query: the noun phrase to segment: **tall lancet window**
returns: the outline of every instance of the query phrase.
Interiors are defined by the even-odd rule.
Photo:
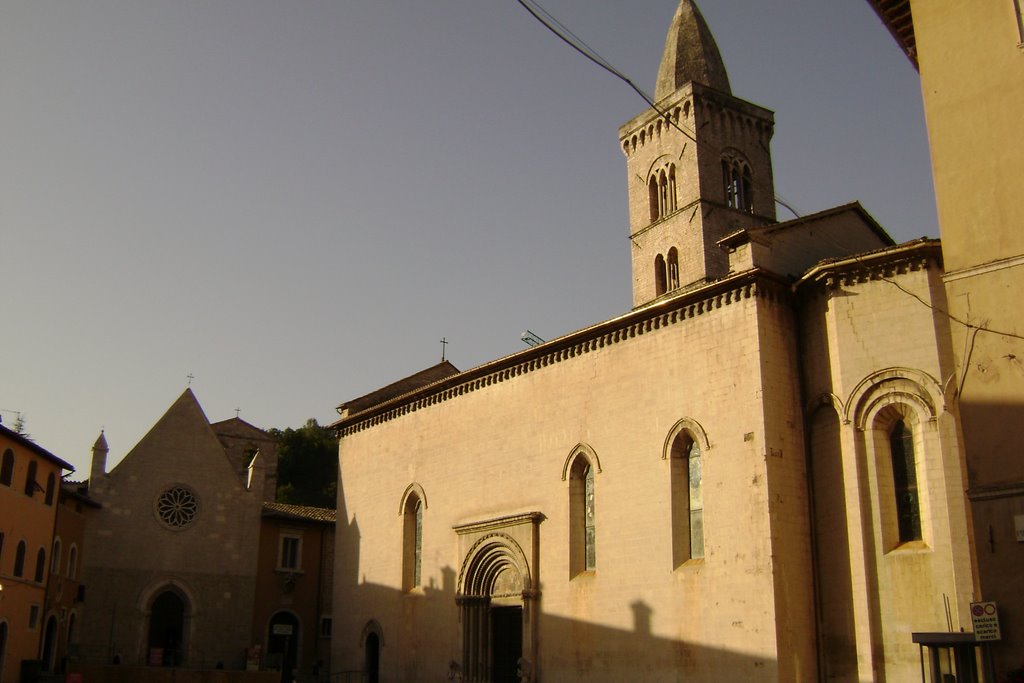
[[[674,164],[669,166],[668,177],[668,212],[674,212],[677,208],[676,168]]]
[[[596,566],[596,547],[595,504],[594,471],[592,466],[587,466],[584,481],[584,521],[585,533],[584,537],[585,549],[585,566],[587,570],[594,570]]]
[[[595,467],[584,454],[578,453],[573,459],[569,470],[570,578],[586,571],[593,571],[596,567]]]
[[[667,287],[669,291],[676,289],[680,286],[679,276],[678,251],[675,247],[669,249],[667,261]]]
[[[675,439],[672,445],[670,459],[673,565],[678,568],[687,560],[704,558],[704,540],[702,480],[702,456],[700,446],[688,433],[682,432]]]
[[[421,498],[413,491],[406,498],[403,513],[403,586],[405,590],[410,590],[422,584],[423,503]]]
[[[1019,44],[1024,45],[1024,2],[1021,0],[1013,0],[1018,32]]]
[[[903,420],[897,420],[889,434],[889,442],[891,452],[899,537],[900,543],[922,539],[918,489],[916,477],[916,465],[912,432]]]
[[[655,293],[657,297],[663,294],[667,291],[667,272],[665,258],[660,254],[656,256],[654,265],[655,273]]]
[[[655,222],[661,217],[660,213],[659,190],[658,182],[656,176],[651,176],[648,184],[650,217],[651,222]]]

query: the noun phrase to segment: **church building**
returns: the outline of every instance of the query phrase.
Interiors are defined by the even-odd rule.
[[[947,410],[953,366],[940,244],[928,238],[897,245],[858,203],[783,222],[776,218],[771,159],[773,112],[734,96],[716,43],[693,0],[681,0],[668,32],[653,106],[618,129],[628,185],[633,309],[619,316],[463,372],[446,362],[339,406],[339,487],[332,642],[332,670],[364,672],[371,683],[449,680],[503,682],[916,680],[921,664],[911,633],[970,629],[969,607],[975,584],[969,544],[964,461],[956,416]]]
[[[81,572],[86,596],[79,645],[82,662],[93,664],[243,669],[246,665],[246,650],[259,640],[252,633],[257,584],[260,535],[264,501],[273,501],[276,482],[276,444],[269,434],[237,418],[210,424],[191,389],[187,389],[134,448],[110,472],[106,472],[107,442],[102,432],[94,447],[88,488],[89,496],[103,507],[93,512],[85,529],[86,556]]]

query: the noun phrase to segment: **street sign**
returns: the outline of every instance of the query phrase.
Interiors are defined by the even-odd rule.
[[[996,602],[976,602],[971,604],[971,613],[975,638],[978,641],[999,641],[1001,638],[997,607]]]

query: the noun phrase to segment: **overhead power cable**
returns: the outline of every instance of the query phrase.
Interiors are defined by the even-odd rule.
[[[633,90],[670,125],[696,144],[702,145],[693,133],[683,128],[665,111],[658,107],[654,100],[627,76],[613,66],[595,50],[534,0],[516,0],[520,5],[541,24],[567,45],[601,68],[627,84]],[[800,214],[787,202],[773,192],[773,200],[799,218]],[[766,189],[765,185],[754,180],[754,184]]]
[[[680,126],[667,113],[657,106],[653,99],[628,77],[613,66],[601,55],[534,0],[516,0],[520,5],[553,34],[587,59],[625,83],[633,90],[670,125],[696,144],[701,145],[693,133]],[[992,329],[982,325],[974,325],[958,318],[947,311],[924,300],[898,283],[887,278],[883,279],[917,300],[924,305],[954,322],[974,331],[981,331],[1009,338],[1024,339],[1024,336],[1011,332]],[[772,193],[774,200],[799,218],[800,214],[787,202],[777,194]],[[755,181],[756,185],[766,186]],[[854,258],[859,261],[859,257]]]

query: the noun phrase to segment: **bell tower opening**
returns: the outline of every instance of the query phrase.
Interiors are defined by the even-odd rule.
[[[665,296],[727,276],[729,259],[717,242],[737,230],[776,222],[770,150],[774,121],[772,112],[733,96],[725,67],[713,37],[694,0],[681,0],[668,33],[657,80],[656,105],[619,128],[620,145],[627,159],[634,308]]]

